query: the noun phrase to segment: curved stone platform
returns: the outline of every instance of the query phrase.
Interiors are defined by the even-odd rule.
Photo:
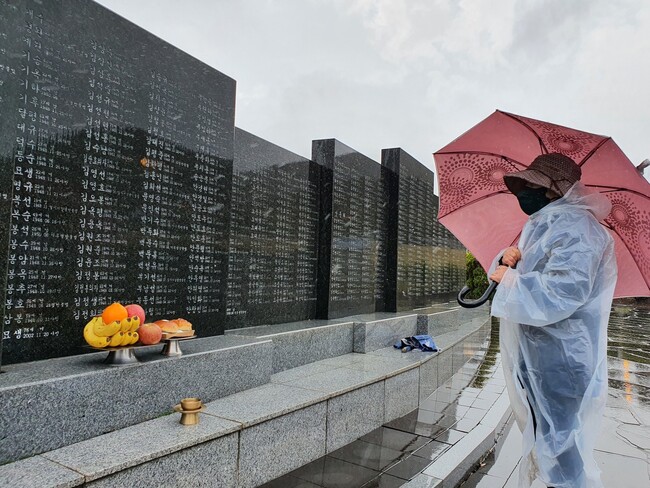
[[[76,380],[82,384],[99,375],[136,375],[145,371],[163,375],[163,368],[175,366],[176,371],[187,371],[180,366],[190,361],[215,361],[211,377],[206,367],[200,385],[196,379],[190,388],[171,385],[149,390],[148,396],[139,400],[144,406],[167,401],[167,409],[184,396],[194,396],[199,387],[208,405],[198,425],[187,427],[179,424],[177,414],[159,416],[121,427],[52,449],[41,441],[40,454],[0,467],[0,486],[48,487],[61,486],[257,486],[335,450],[380,426],[409,412],[473,356],[490,330],[486,309],[453,330],[434,336],[442,351],[438,353],[411,352],[406,355],[391,347],[378,348],[365,354],[350,352],[270,374],[274,366],[273,343],[282,343],[288,333],[303,334],[299,329],[247,337],[222,336],[223,343],[231,346],[209,351],[188,351],[187,355],[175,360],[153,360],[121,368],[102,368],[95,364],[92,371],[83,372],[80,363],[74,363],[77,373],[50,377],[34,364],[15,369],[12,385],[5,385],[0,392],[12,395],[19,388],[42,388]],[[362,329],[365,337],[384,337],[389,344],[395,339],[385,332],[392,328],[386,316],[377,321],[354,319],[353,331]],[[102,416],[111,417],[115,403],[104,397]],[[51,429],[73,429],[73,424],[60,421]],[[17,378],[21,375],[34,381],[20,385]],[[349,328],[350,320],[329,324]],[[414,326],[426,314],[416,315]],[[81,357],[90,362],[95,354]],[[6,458],[12,454],[7,442]],[[308,343],[311,333],[301,337]],[[90,426],[80,430],[87,436]],[[65,373],[73,370],[60,365]]]

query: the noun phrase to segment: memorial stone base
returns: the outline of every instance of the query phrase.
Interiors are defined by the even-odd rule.
[[[154,350],[146,352],[141,363],[120,367],[102,366],[101,357],[105,353],[16,365],[0,376],[0,397],[4,405],[30,404],[40,414],[21,417],[7,408],[3,420],[1,487],[122,486],[166,486],[255,487],[308,463],[417,408],[419,400],[438,387],[474,355],[489,333],[488,308],[478,309],[468,317],[453,304],[411,314],[394,314],[394,322],[339,320],[300,329],[298,325],[243,331],[239,334],[189,341],[183,357],[160,359]],[[426,324],[441,350],[438,354],[413,351],[405,354],[392,347],[393,337],[386,333],[391,323],[410,327],[409,331]],[[184,426],[170,407],[186,396],[199,396],[207,403],[197,425]],[[304,355],[311,339],[318,344],[320,333],[346,343],[340,355],[331,348],[324,357]],[[368,341],[365,354],[354,352],[359,324],[365,324],[365,338],[386,338],[384,343]]]

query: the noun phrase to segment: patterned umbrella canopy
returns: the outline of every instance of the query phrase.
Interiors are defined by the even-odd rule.
[[[497,111],[434,154],[439,181],[440,203],[438,218],[474,255],[486,270],[496,255],[504,248],[516,244],[523,226],[528,216],[521,211],[517,201],[507,189],[503,181],[503,174],[524,169],[539,154],[558,152],[570,157],[582,167],[581,183],[606,195],[612,203],[612,211],[602,224],[608,229],[615,241],[619,275],[614,297],[635,296],[650,296],[650,185],[611,138],[499,111]]]

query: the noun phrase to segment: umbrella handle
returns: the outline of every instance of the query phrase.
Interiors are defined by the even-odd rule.
[[[497,287],[498,283],[494,281],[491,281],[487,289],[481,297],[476,300],[465,300],[465,296],[472,290],[468,286],[464,286],[458,294],[457,298],[458,304],[465,308],[475,308],[484,304],[488,299],[491,294]]]

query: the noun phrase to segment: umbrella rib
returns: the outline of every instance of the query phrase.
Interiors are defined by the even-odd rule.
[[[619,191],[633,194],[637,196],[647,198],[645,199],[650,199],[650,196],[644,194],[638,191],[625,188],[605,186],[606,185],[585,185],[586,187],[593,188],[608,188],[608,191],[600,191],[601,194],[617,192]]]
[[[642,277],[647,286],[650,288],[650,282],[641,271],[641,268],[635,256],[630,252],[630,256],[636,265],[639,270],[639,273]],[[629,250],[625,244],[625,241],[621,235],[617,230],[610,226],[603,223],[600,223],[617,235],[621,241],[626,247]]]
[[[514,116],[515,115],[505,112],[501,112],[502,114],[507,116],[522,125],[526,128],[531,132],[532,132],[537,139],[539,143],[542,153],[548,153],[548,149],[543,142],[540,136],[530,125]]]
[[[508,157],[501,154],[484,151],[474,151],[470,150],[466,151],[461,151],[455,150],[453,151],[439,151],[433,154],[435,155],[450,154],[460,154],[458,153],[467,154],[474,154],[492,156],[507,160],[507,161],[512,163],[523,168],[527,167],[526,165]]]
[[[598,149],[608,141],[611,140],[611,137],[607,137],[604,139],[591,150],[579,164],[578,162],[578,166],[582,167],[591,157]]]

